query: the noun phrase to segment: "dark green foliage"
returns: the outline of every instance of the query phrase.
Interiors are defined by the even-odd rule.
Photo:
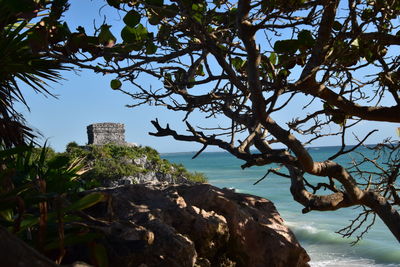
[[[139,24],[141,16],[137,11],[133,10],[131,10],[124,16],[123,20],[126,25],[130,27],[134,27],[138,24]]]
[[[57,154],[51,149],[46,146],[40,149],[31,146],[20,146],[10,149],[0,149],[0,224],[14,233],[23,240],[60,264],[66,254],[67,246],[73,244],[88,244],[100,239],[102,235],[89,229],[85,226],[77,223],[83,220],[82,210],[90,207],[103,200],[105,196],[101,193],[92,193],[82,197],[77,196],[81,186],[78,180],[80,172],[83,166],[79,160],[71,162],[69,158],[62,154]]]
[[[3,101],[0,101],[0,144],[9,148],[18,145],[24,144],[27,140],[31,140],[35,135],[31,129],[25,125],[23,116],[15,110],[14,103],[19,102],[29,107],[23,95],[21,85],[23,84],[30,88],[36,92],[46,95],[52,95],[47,86],[47,82],[56,82],[62,79],[59,71],[70,70],[58,59],[53,59],[40,51],[47,50],[49,45],[63,41],[68,33],[68,25],[61,23],[58,19],[63,11],[69,5],[64,1],[24,1],[18,0],[8,1],[0,0],[0,97]],[[50,13],[49,17],[36,24],[31,20],[45,10]]]
[[[72,143],[67,145],[67,150],[63,155],[69,158],[71,162],[76,159],[83,158],[83,162],[90,169],[81,176],[81,181],[84,187],[89,189],[95,186],[99,186],[101,182],[107,179],[115,180],[127,176],[133,176],[141,173],[154,172],[158,172],[166,174],[170,174],[175,178],[184,176],[189,180],[196,182],[206,182],[206,178],[203,174],[197,173],[192,174],[185,169],[182,165],[172,164],[168,161],[160,158],[159,152],[147,146],[143,147],[133,147],[110,144],[101,146],[95,145],[81,146],[76,146]],[[147,162],[144,166],[136,165],[133,160],[145,157]]]
[[[120,89],[122,85],[121,81],[120,81],[117,79],[113,79],[112,81],[111,79],[110,86],[111,88],[115,90],[119,89],[119,87]]]

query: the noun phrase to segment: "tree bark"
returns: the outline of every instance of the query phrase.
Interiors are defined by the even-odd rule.
[[[364,204],[373,210],[379,216],[389,229],[400,243],[400,216],[399,212],[390,205],[386,199],[377,193],[373,192],[366,192],[364,197],[362,200],[363,204]]]

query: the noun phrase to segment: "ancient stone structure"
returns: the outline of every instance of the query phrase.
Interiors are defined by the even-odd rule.
[[[87,126],[88,144],[101,145],[110,143],[119,144],[126,144],[125,139],[125,133],[124,124],[120,123],[97,123]]]

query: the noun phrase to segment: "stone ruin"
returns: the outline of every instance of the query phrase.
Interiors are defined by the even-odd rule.
[[[101,145],[112,143],[122,145],[126,145],[124,124],[120,123],[97,123],[87,126],[88,144]]]

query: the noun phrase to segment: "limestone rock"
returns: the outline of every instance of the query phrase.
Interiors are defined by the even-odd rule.
[[[139,158],[133,159],[134,164],[135,164],[141,167],[145,167],[145,166],[147,162],[147,157],[145,154],[144,156]]]
[[[106,238],[105,244],[111,261],[110,266],[174,266],[178,267],[195,266],[244,266],[248,267],[269,266],[308,266],[309,257],[303,248],[299,244],[293,234],[284,224],[283,220],[272,203],[264,198],[243,194],[236,193],[231,190],[219,189],[207,184],[182,185],[140,184],[135,184],[115,188],[97,189],[105,193],[108,197],[108,201],[95,206],[89,211],[91,215],[97,218],[106,218],[110,222],[103,227]]]

